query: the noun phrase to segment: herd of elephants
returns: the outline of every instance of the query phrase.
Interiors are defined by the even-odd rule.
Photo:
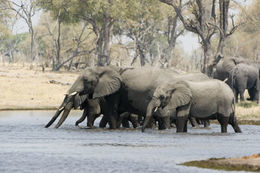
[[[255,63],[240,57],[225,57],[211,67],[209,74],[197,73],[189,73],[181,74],[173,69],[163,69],[150,67],[136,68],[121,68],[113,66],[99,67],[90,67],[85,69],[78,77],[66,94],[62,103],[50,121],[45,127],[50,127],[62,112],[62,116],[55,127],[60,127],[67,117],[72,109],[76,109],[80,107],[83,113],[80,119],[76,121],[75,126],[87,119],[87,126],[92,128],[97,117],[103,115],[100,121],[99,127],[105,128],[108,123],[110,129],[115,129],[121,126],[126,127],[141,127],[143,132],[146,128],[157,127],[161,130],[170,128],[175,126],[177,132],[187,132],[187,122],[190,121],[192,126],[196,126],[200,123],[204,123],[204,126],[209,126],[209,119],[217,119],[221,126],[221,132],[226,134],[228,124],[231,125],[236,133],[241,132],[236,119],[235,112],[235,104],[238,100],[238,95],[240,95],[240,101],[244,100],[244,92],[247,88],[250,97],[247,99],[258,103],[259,99],[259,73],[260,67]]]

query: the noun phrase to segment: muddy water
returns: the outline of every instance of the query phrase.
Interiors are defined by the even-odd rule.
[[[47,129],[43,127],[50,119],[54,112],[50,111],[21,111],[17,112],[0,112],[0,172],[24,172],[28,173],[43,172],[100,172],[200,172],[209,172],[209,170],[197,168],[181,166],[177,164],[187,161],[216,157],[234,157],[260,153],[260,126],[242,125],[243,134],[235,134],[229,126],[227,134],[220,134],[220,125],[212,125],[210,129],[188,129],[188,134],[176,134],[174,129],[165,131],[149,130],[142,134],[139,130],[108,130],[79,128],[74,126],[75,121],[79,118],[81,112],[72,112],[73,116],[69,116],[63,125],[59,129],[49,128]],[[214,171],[210,170],[210,172],[224,172],[222,171]]]

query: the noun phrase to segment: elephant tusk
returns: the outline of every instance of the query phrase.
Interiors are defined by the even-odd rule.
[[[64,110],[64,106],[60,108],[59,107],[59,111],[60,111]]]
[[[77,92],[74,92],[69,95],[72,96],[73,96],[77,94]]]
[[[155,113],[158,109],[158,108],[157,106],[154,111]]]
[[[222,81],[225,82],[229,79],[227,77],[225,80]]]

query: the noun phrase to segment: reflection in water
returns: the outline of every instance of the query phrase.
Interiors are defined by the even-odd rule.
[[[186,161],[211,158],[212,157],[232,157],[241,156],[259,153],[260,133],[260,126],[241,126],[243,134],[235,134],[229,125],[228,134],[221,134],[219,125],[212,125],[212,129],[193,129],[189,128],[187,134],[176,134],[174,129],[162,131],[147,129],[146,133],[141,133],[140,130],[125,130],[91,129],[75,127],[74,124],[76,120],[80,116],[81,112],[73,112],[59,129],[54,129],[53,126],[47,129],[43,127],[50,119],[54,113],[53,111],[21,111],[17,112],[0,112],[0,172],[54,172],[209,172],[210,170],[190,167],[185,167],[177,164]],[[87,123],[83,122],[82,127]],[[220,172],[218,171],[210,171],[211,172]]]

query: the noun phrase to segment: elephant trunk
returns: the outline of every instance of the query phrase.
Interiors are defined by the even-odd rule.
[[[161,104],[159,100],[154,98],[153,98],[151,102],[149,103],[147,108],[146,115],[142,128],[142,132],[144,132],[145,129],[148,123],[149,123],[153,113],[153,111],[155,112],[156,110],[160,105]]]
[[[73,107],[73,104],[71,103],[69,103],[65,108],[63,113],[62,116],[59,121],[55,127],[55,128],[59,128],[66,119],[68,116],[70,112]]]
[[[57,119],[60,114],[64,109],[65,108],[61,105],[58,110],[57,110],[55,114],[52,118],[48,123],[49,124],[45,125],[45,128],[47,128],[52,125],[55,120]]]

